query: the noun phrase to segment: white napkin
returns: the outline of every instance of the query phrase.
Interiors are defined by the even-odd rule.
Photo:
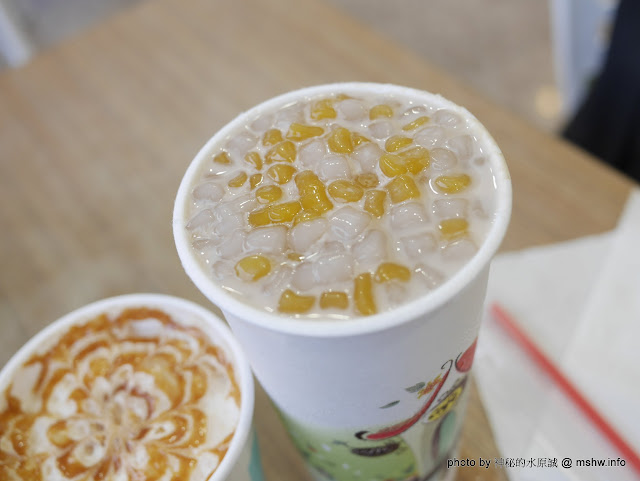
[[[627,441],[636,452],[640,452],[640,252],[640,191],[634,191],[630,197],[617,227],[613,232],[497,256],[492,265],[486,305],[497,302],[510,312],[521,327]],[[512,480],[635,480],[640,479],[629,466],[576,467],[577,459],[617,460],[619,454],[514,341],[487,314],[481,331],[474,371],[503,458],[521,459],[527,462],[524,467],[504,468]],[[569,470],[560,466],[563,458],[570,458],[573,466]],[[557,460],[558,468],[539,466]]]

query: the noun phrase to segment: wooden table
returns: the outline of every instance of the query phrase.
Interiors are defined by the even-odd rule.
[[[536,130],[423,61],[318,0],[242,0],[152,0],[40,56],[24,68],[0,74],[0,364],[4,363],[29,337],[62,314],[97,299],[130,292],[160,292],[181,296],[209,305],[184,274],[174,249],[171,228],[172,203],[181,177],[195,153],[211,134],[242,110],[271,96],[302,86],[335,81],[356,80],[391,82],[438,92],[470,109],[491,131],[504,152],[512,173],[514,192],[513,220],[502,249],[518,249],[612,229],[632,183],[564,143]],[[309,479],[263,392],[259,388],[256,415],[266,478],[280,481]],[[498,456],[482,405],[474,388],[462,442],[462,456],[491,458]],[[459,469],[458,480],[498,480],[506,477],[500,469],[466,469]]]

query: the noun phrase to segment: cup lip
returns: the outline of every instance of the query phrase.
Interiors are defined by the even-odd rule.
[[[231,315],[262,328],[294,335],[317,337],[341,337],[371,333],[388,329],[434,312],[448,302],[477,276],[487,266],[498,249],[506,232],[511,214],[512,189],[510,175],[503,155],[493,138],[475,116],[466,109],[434,93],[398,85],[367,82],[341,82],[303,88],[285,93],[267,100],[240,114],[215,133],[198,152],[186,170],[177,192],[173,214],[173,227],[174,239],[179,257],[185,271],[195,285],[210,301],[219,306],[225,316]],[[201,164],[208,159],[216,144],[223,141],[235,128],[249,123],[258,113],[286,105],[305,97],[336,93],[357,94],[387,94],[422,98],[439,107],[449,109],[461,115],[470,122],[482,138],[493,173],[496,190],[496,208],[493,214],[493,223],[484,241],[473,258],[441,285],[426,295],[389,310],[369,316],[362,316],[341,320],[335,320],[323,318],[300,319],[267,312],[242,301],[228,293],[206,275],[199,261],[191,250],[185,228],[186,200]]]
[[[226,324],[212,312],[193,302],[180,298],[163,294],[143,293],[135,293],[102,299],[79,308],[59,318],[37,333],[16,352],[0,371],[0,387],[4,389],[14,370],[28,359],[30,355],[48,339],[54,338],[57,334],[66,330],[74,324],[85,322],[98,315],[109,310],[133,307],[150,307],[182,311],[193,314],[204,322],[215,332],[216,338],[211,341],[225,347],[232,359],[235,374],[241,390],[240,417],[228,449],[221,462],[207,480],[212,481],[223,481],[228,476],[248,441],[252,426],[255,398],[253,376],[247,359],[241,347]]]

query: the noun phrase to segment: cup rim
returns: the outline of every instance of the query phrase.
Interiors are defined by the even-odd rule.
[[[405,323],[435,311],[448,302],[477,276],[489,262],[499,247],[506,232],[510,218],[512,192],[510,175],[503,155],[493,138],[475,116],[466,109],[437,94],[398,85],[367,82],[341,82],[303,88],[285,93],[267,100],[240,114],[215,133],[198,152],[187,168],[176,195],[173,213],[173,232],[178,255],[185,271],[199,290],[227,316],[229,314],[262,328],[294,335],[318,337],[340,337],[377,332]],[[472,259],[441,285],[424,296],[410,301],[392,309],[369,316],[362,316],[338,320],[322,318],[300,319],[267,312],[242,301],[228,293],[207,276],[191,249],[185,228],[186,198],[202,163],[208,159],[215,145],[223,140],[237,127],[248,124],[258,113],[271,110],[308,96],[336,94],[337,92],[349,94],[386,93],[426,99],[433,105],[452,110],[467,119],[482,137],[494,177],[496,196],[494,219],[486,238]]]
[[[24,362],[36,349],[61,332],[76,324],[87,321],[109,309],[123,309],[129,307],[155,307],[190,312],[203,321],[215,332],[216,338],[211,340],[224,346],[232,358],[234,373],[240,386],[241,392],[240,417],[227,452],[214,472],[208,477],[208,481],[222,481],[228,476],[248,441],[252,426],[255,398],[253,376],[247,359],[241,347],[226,324],[212,312],[193,302],[180,298],[163,294],[143,293],[136,293],[107,298],[83,306],[62,316],[37,333],[15,353],[0,371],[0,388],[4,389],[14,370]]]

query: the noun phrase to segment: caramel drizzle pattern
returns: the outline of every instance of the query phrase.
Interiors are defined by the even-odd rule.
[[[157,480],[169,474],[172,481],[188,480],[196,464],[196,458],[206,452],[216,455],[220,462],[227,451],[233,432],[215,446],[207,446],[207,417],[197,404],[209,389],[207,374],[224,375],[230,380],[227,396],[240,408],[240,392],[231,365],[222,352],[197,328],[176,323],[169,315],[157,309],[137,308],[126,310],[113,319],[103,314],[82,325],[71,327],[55,345],[43,354],[33,355],[23,366],[38,365],[41,370],[31,392],[42,400],[40,412],[25,412],[20,400],[11,395],[12,384],[3,393],[7,406],[0,414],[0,480],[45,480],[42,465],[49,458],[54,457],[57,468],[67,479],[107,481],[123,469],[128,479],[150,481]],[[54,390],[67,375],[75,373],[80,385],[71,391],[65,401],[75,402],[77,412],[68,418],[54,420],[45,434],[56,452],[34,455],[30,454],[30,441],[35,423],[40,419],[56,417],[46,409]],[[109,392],[104,393],[102,399],[92,399],[97,378],[109,379],[124,365],[132,366],[134,372],[153,376],[155,390],[160,390],[170,403],[169,409],[161,410],[156,395],[133,383],[111,381]],[[162,324],[162,332],[182,332],[197,341],[196,350],[183,340],[169,336],[151,337],[117,336],[129,322],[152,319]],[[96,356],[89,361],[89,368],[81,380],[78,372],[81,362],[102,348],[112,355],[115,346],[127,343],[128,352],[120,352],[116,355]],[[136,468],[122,459],[132,456],[141,445],[147,457],[143,468]],[[68,432],[77,421],[83,422],[87,432],[79,440]],[[98,338],[72,356],[74,345],[89,336]],[[227,371],[223,374],[215,373],[215,367],[204,359],[211,355]],[[90,459],[98,451],[95,462],[80,462],[74,456],[79,450]],[[146,414],[141,417],[130,407],[135,402],[145,405]],[[166,422],[175,428],[161,437]],[[125,396],[124,402],[117,403],[114,399],[118,395]]]

